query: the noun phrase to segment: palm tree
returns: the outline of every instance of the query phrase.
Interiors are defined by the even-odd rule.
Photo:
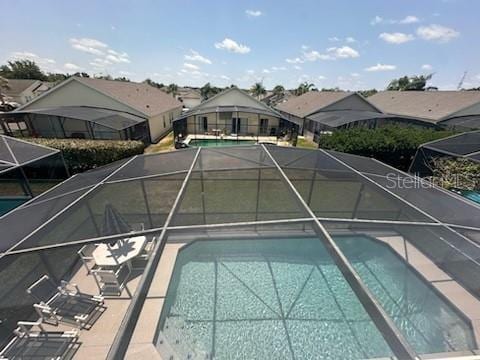
[[[172,94],[173,97],[177,97],[175,96],[178,95],[178,85],[173,83],[171,84],[169,84],[167,88],[167,93]]]
[[[299,96],[311,91],[315,91],[316,89],[314,84],[313,83],[309,83],[306,82],[302,83],[301,83],[295,91],[295,93],[298,97]]]
[[[252,94],[254,96],[258,98],[266,93],[266,89],[265,88],[261,82],[257,82],[251,87],[250,91]]]
[[[273,89],[273,94],[277,96],[278,96],[282,95],[285,91],[285,88],[281,85],[276,85]]]
[[[4,90],[8,90],[10,88],[8,84],[8,80],[5,78],[1,76],[0,77],[0,102],[3,106],[5,103],[5,101],[3,92]]]

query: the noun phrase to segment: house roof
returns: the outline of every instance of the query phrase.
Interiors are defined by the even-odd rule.
[[[244,91],[235,87],[227,89],[203,102],[182,115],[178,118],[176,120],[182,119],[191,115],[197,115],[214,112],[226,112],[239,111],[264,114],[279,117],[283,117],[277,111],[260,101],[256,99]],[[234,101],[233,102],[231,97],[225,96],[232,93],[236,93],[242,96]]]
[[[421,118],[436,122],[454,113],[480,102],[480,91],[382,91],[369,97],[368,100],[383,111],[392,114]]]
[[[149,116],[153,116],[178,107],[183,105],[172,96],[166,93],[161,90],[144,83],[129,82],[89,78],[75,77],[74,79],[103,93]]]
[[[61,90],[61,88],[72,81],[76,81],[134,109],[149,117],[180,107],[183,105],[172,96],[160,90],[145,83],[141,83],[100,79],[77,77],[71,77],[16,110],[20,110],[26,108],[40,99],[47,96],[53,92]]]
[[[40,86],[40,81],[38,80],[26,79],[8,79],[8,88],[3,91],[7,95],[17,95],[21,93],[27,89],[34,84],[38,82]]]
[[[276,109],[302,118],[353,94],[352,92],[330,91],[310,91],[300,96],[292,98],[285,102],[281,103],[276,106]]]

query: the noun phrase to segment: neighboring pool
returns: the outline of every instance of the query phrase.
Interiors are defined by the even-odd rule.
[[[391,350],[319,240],[312,238],[289,239],[215,240],[198,241],[181,250],[178,256],[159,323],[156,346],[163,357],[187,358],[250,359],[346,359],[375,358],[392,356]],[[472,349],[474,344],[470,327],[398,257],[387,247],[368,237],[339,237],[335,239],[367,285],[402,331],[413,348],[420,353],[428,353]]]
[[[203,147],[227,146],[238,145],[247,145],[254,144],[257,142],[253,140],[238,140],[216,139],[192,139],[189,143],[188,145],[194,147],[202,146]]]
[[[480,193],[476,191],[465,190],[461,190],[461,195],[477,203],[480,203]]]
[[[0,216],[1,216],[19,206],[25,202],[30,199],[0,199]]]

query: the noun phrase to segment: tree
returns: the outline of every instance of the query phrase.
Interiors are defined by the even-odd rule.
[[[10,88],[8,84],[8,79],[4,78],[5,77],[0,76],[0,102],[3,106],[5,103],[5,101],[3,93],[4,91],[9,89]]]
[[[174,97],[178,94],[178,86],[179,85],[172,83],[168,85],[166,91]]]
[[[430,75],[410,76],[404,76],[397,79],[392,80],[387,87],[387,90],[398,91],[424,91],[426,86],[427,81],[428,81],[432,78],[434,74],[428,74]]]
[[[222,90],[223,89],[213,86],[208,82],[204,86],[200,88],[200,92],[203,99],[204,100],[205,100],[221,92]]]
[[[8,79],[29,79],[45,81],[47,77],[40,69],[38,65],[33,61],[25,59],[23,60],[8,61],[8,65],[2,65],[0,68],[0,75]]]
[[[164,85],[163,83],[158,83],[154,81],[149,78],[148,78],[144,80],[144,84],[145,83],[151,86],[156,88],[161,89],[165,86]]]
[[[106,75],[94,75],[94,78],[97,79],[109,80],[113,80],[112,76],[108,74]]]
[[[378,91],[375,89],[371,89],[367,90],[362,90],[357,92],[364,97],[368,97],[373,95],[377,93]]]
[[[116,77],[118,78],[115,78],[112,80],[125,82],[130,82],[130,79],[129,79],[125,77]]]
[[[314,84],[313,83],[303,82],[305,83],[301,83],[295,91],[295,95],[299,96],[311,91],[318,91],[318,89],[316,89]]]
[[[262,95],[266,94],[266,90],[262,83],[261,82],[257,82],[251,87],[250,91],[252,95],[258,98]]]
[[[285,91],[285,88],[281,85],[276,85],[273,89],[273,94],[277,96],[278,96],[282,95]]]
[[[335,87],[333,88],[323,88],[319,91],[326,92],[339,92],[343,91],[338,87]]]

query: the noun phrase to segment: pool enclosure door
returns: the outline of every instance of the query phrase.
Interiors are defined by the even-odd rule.
[[[232,126],[231,130],[232,134],[241,134],[246,132],[246,127],[247,119],[237,118],[233,117],[232,120]]]

